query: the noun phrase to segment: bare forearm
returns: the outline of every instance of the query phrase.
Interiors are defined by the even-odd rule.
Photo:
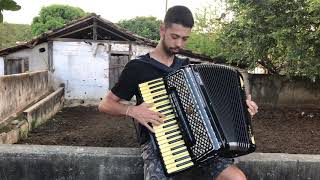
[[[125,104],[124,104],[120,102],[106,101],[102,101],[99,106],[99,108],[98,106],[100,112],[102,112],[112,115],[118,115],[118,116],[122,115],[126,115],[128,107],[130,106]]]
[[[109,92],[102,100],[99,105],[99,111],[102,112],[112,115],[124,115],[129,116],[136,119],[138,122],[146,127],[152,132],[154,132],[154,131],[148,122],[154,125],[159,125],[164,122],[163,121],[164,116],[160,113],[149,109],[154,105],[150,104],[143,103],[137,106],[124,104],[125,103],[120,102],[120,98],[115,95],[111,92]]]
[[[109,91],[105,97],[104,97],[100,103],[98,108],[100,112],[103,112],[112,115],[128,115],[128,109],[129,105],[125,104],[126,103],[121,102],[121,99],[115,95],[110,91]]]

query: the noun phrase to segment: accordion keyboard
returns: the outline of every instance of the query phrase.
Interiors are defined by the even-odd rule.
[[[192,161],[191,162],[191,157],[183,139],[181,131],[179,128],[176,116],[175,115],[174,110],[171,104],[162,78],[161,78],[139,84],[139,88],[142,95],[143,99],[146,103],[152,103],[153,105],[150,109],[154,111],[159,112],[164,115],[164,123],[158,126],[152,126],[155,131],[155,137],[157,145],[159,148],[160,152],[166,172],[169,174],[184,170],[194,165]]]

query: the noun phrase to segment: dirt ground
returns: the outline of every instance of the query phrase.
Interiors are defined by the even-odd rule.
[[[22,144],[64,145],[85,146],[110,147],[138,147],[134,126],[131,119],[122,117],[113,117],[98,112],[97,107],[80,107],[65,108],[57,114],[45,124],[32,132],[26,140],[17,143]],[[253,127],[257,148],[256,152],[298,153],[301,154],[320,154],[320,109],[314,108],[260,108],[258,113],[253,119]]]

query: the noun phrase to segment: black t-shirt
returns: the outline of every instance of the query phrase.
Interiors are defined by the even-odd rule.
[[[151,55],[147,54],[146,55],[140,56],[136,59],[129,61],[126,65],[120,76],[118,81],[115,85],[111,90],[115,95],[122,99],[129,101],[135,94],[138,106],[140,104],[144,101],[139,93],[138,86],[141,83],[161,77],[163,77],[172,71],[176,70],[185,65],[189,63],[187,59],[182,59],[175,57],[173,62],[171,66],[169,67],[166,66],[154,59],[149,56]],[[140,124],[136,126],[137,128],[137,133],[140,143],[141,144],[145,143],[149,138],[148,129]]]

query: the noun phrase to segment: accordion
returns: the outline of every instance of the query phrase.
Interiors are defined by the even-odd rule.
[[[246,99],[243,77],[236,69],[227,66],[210,64],[201,64],[197,65],[189,65],[171,73],[164,77],[139,84],[139,89],[145,103],[153,103],[152,110],[162,113],[165,116],[164,123],[158,126],[153,126],[155,133],[150,133],[153,142],[159,154],[166,174],[171,175],[188,169],[196,165],[198,165],[218,156],[223,157],[235,157],[251,153],[255,150],[255,143],[251,123],[251,117],[247,110]]]

